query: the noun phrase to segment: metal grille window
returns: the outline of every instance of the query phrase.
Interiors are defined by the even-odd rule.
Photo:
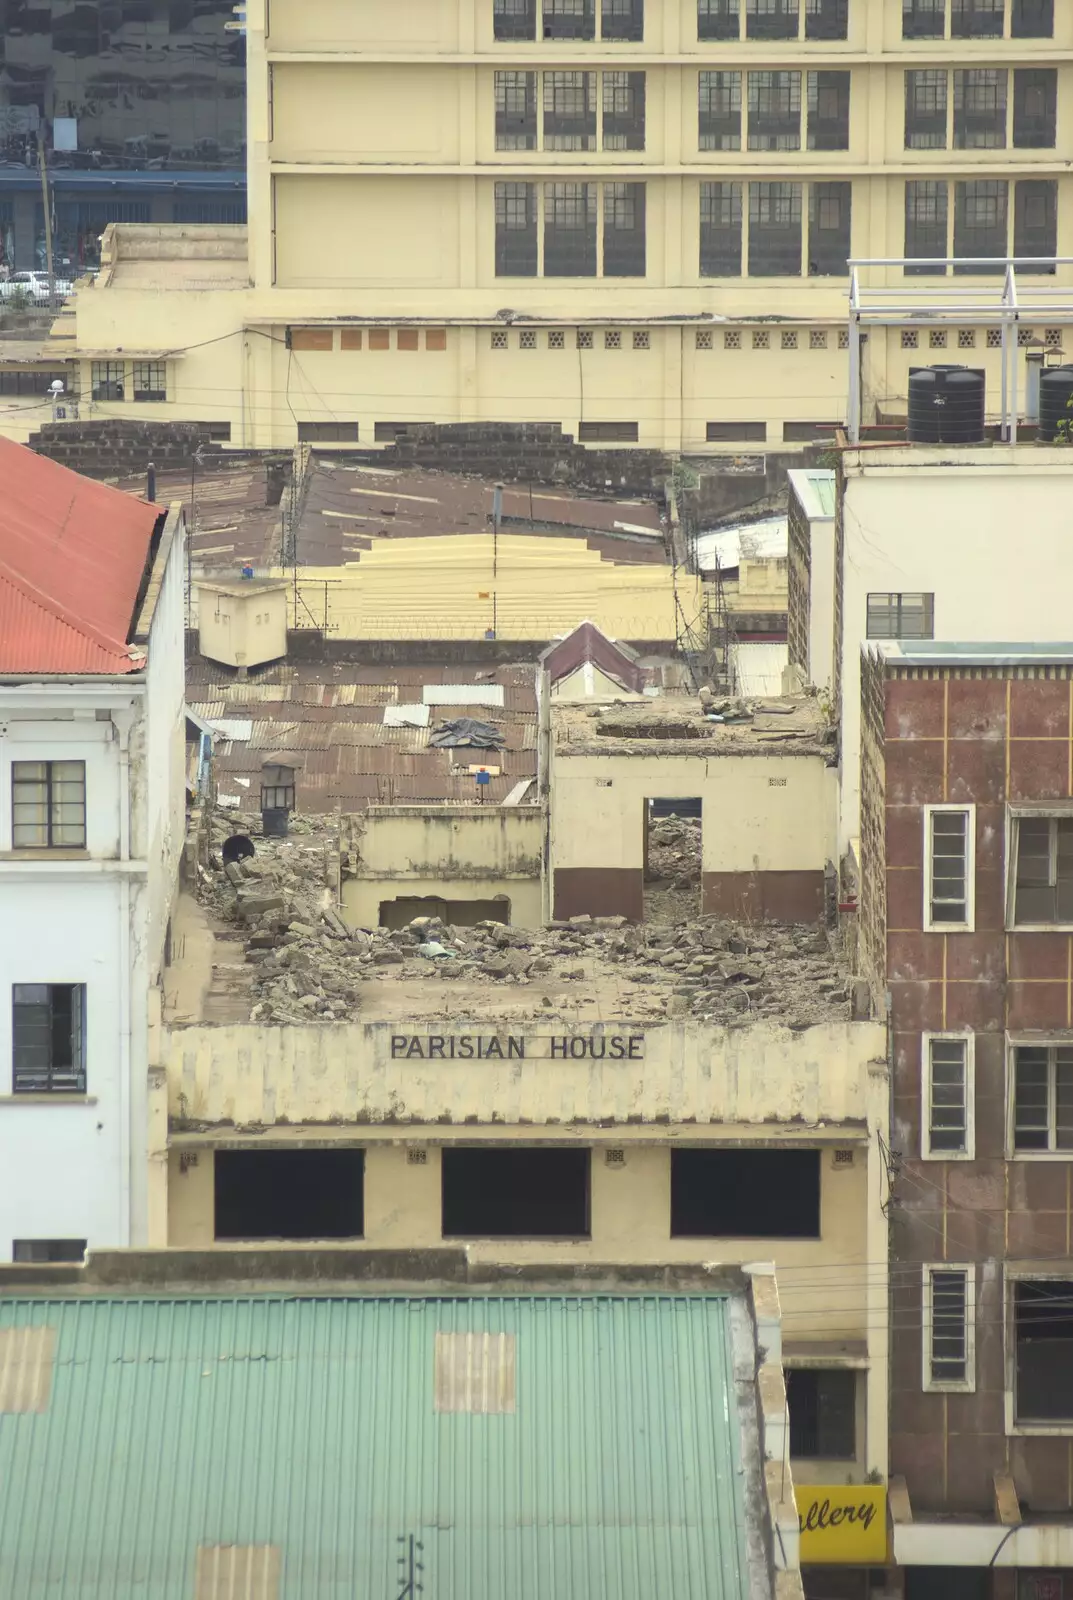
[[[790,1429],[790,1459],[853,1460],[856,1455],[856,1373],[852,1371],[788,1368],[785,1373]]]
[[[595,9],[594,0],[543,0],[543,35],[545,39],[571,39],[590,40],[595,38]]]
[[[536,185],[529,183],[495,183],[495,270],[497,276],[533,277],[538,274],[537,193]]]
[[[544,185],[544,275],[549,276],[579,277],[597,275],[597,188],[595,184],[575,183],[550,183]]]
[[[13,1093],[84,1093],[86,1089],[84,1046],[85,987],[81,985],[14,984],[13,989]]]
[[[1013,820],[1014,882],[1013,924],[1018,925],[1050,924],[1073,924],[1073,817],[1020,816]]]
[[[555,151],[595,150],[597,121],[596,103],[597,93],[596,73],[553,71],[543,74],[543,125],[545,149]]]
[[[1054,0],[1013,0],[1011,15],[1011,35],[1015,38],[1052,38],[1054,33]]]
[[[934,638],[934,595],[930,593],[869,593],[867,599],[866,636],[869,640],[930,639]]]
[[[801,272],[802,250],[802,189],[799,183],[776,182],[772,183],[749,183],[749,275],[754,276],[799,276]]]
[[[741,150],[741,73],[737,71],[721,71],[699,73],[699,149],[704,150]]]
[[[697,28],[699,40],[737,40],[740,36],[740,15],[739,0],[698,0]]]
[[[972,807],[933,806],[925,808],[925,890],[924,929],[970,929],[973,922],[974,811]]]
[[[924,1373],[925,1389],[971,1389],[974,1385],[973,1356],[973,1276],[971,1268],[942,1265],[924,1267]]]
[[[124,362],[101,361],[91,363],[92,400],[97,401],[122,401],[124,397]]]
[[[945,274],[947,268],[941,264],[934,266],[926,265],[926,258],[942,258],[947,255],[948,233],[948,187],[945,181],[919,180],[905,183],[905,256],[911,258],[925,258],[924,264],[910,265],[905,268],[906,275]]]
[[[808,236],[808,272],[810,276],[842,276],[848,271],[847,261],[850,253],[852,185],[848,182],[813,183],[809,189]]]
[[[1001,38],[1003,33],[1004,11],[1005,0],[951,0],[951,37],[956,38]]]
[[[603,185],[603,272],[605,277],[644,277],[646,270],[646,191],[644,183],[614,183]]]
[[[646,76],[644,72],[615,71],[603,73],[602,84],[603,102],[602,135],[604,149],[641,151],[645,149],[646,102]]]
[[[945,30],[945,12],[946,0],[902,0],[903,26],[903,38],[943,38]]]
[[[945,69],[920,69],[905,72],[905,128],[904,143],[906,149],[939,149],[947,146],[947,113],[948,75]]]
[[[760,71],[748,73],[748,150],[799,150],[801,139],[801,73],[797,71]]]
[[[1016,1046],[1013,1050],[1013,1143],[1015,1151],[1053,1152],[1073,1149],[1073,1047],[1051,1045],[1047,1046]]]
[[[746,37],[762,39],[797,39],[799,30],[799,0],[746,0]]]
[[[955,183],[953,256],[967,258],[1004,258],[1007,252],[1007,223],[1008,187],[1005,180],[985,179]],[[1001,266],[963,264],[955,265],[954,272],[966,275],[994,273],[1003,271]]]
[[[925,1034],[922,1039],[924,1098],[922,1153],[925,1159],[946,1159],[971,1156],[972,1100],[972,1064],[971,1039],[967,1036],[957,1037]]]
[[[700,191],[700,277],[740,276],[742,267],[742,184],[734,182],[701,183]]]
[[[1014,70],[1013,122],[1012,137],[1013,145],[1018,148],[1053,148],[1056,143],[1057,69],[1035,69]]]
[[[536,78],[535,72],[506,71],[495,73],[496,150],[535,150],[537,146]]]
[[[843,40],[847,38],[848,26],[848,0],[806,0],[805,23],[805,38],[812,40]]]
[[[807,74],[807,147],[812,150],[844,150],[849,149],[850,73],[843,71],[816,71]]]
[[[603,39],[642,42],[644,35],[644,0],[602,0],[601,15],[601,34]]]
[[[163,402],[167,400],[166,385],[166,364],[162,362],[135,362],[133,366],[133,397],[136,402]]]
[[[86,808],[85,765],[83,761],[12,762],[12,849],[84,848],[86,841]]]
[[[1014,229],[1014,252],[1017,257],[1053,258],[1057,253],[1057,179],[1019,180],[1015,186]],[[1053,262],[1035,266],[1018,265],[1018,274],[1053,274],[1056,269]]]
[[[537,0],[494,0],[493,19],[494,39],[499,40],[533,40],[536,36],[536,20]]]
[[[954,70],[953,144],[955,148],[1003,148],[1006,141],[1007,73],[1005,69],[980,69]]]

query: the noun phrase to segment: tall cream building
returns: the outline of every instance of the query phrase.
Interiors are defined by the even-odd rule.
[[[865,269],[868,282],[911,290],[910,299],[977,292],[1002,280],[981,267],[946,267],[941,257],[1073,256],[1073,9],[1067,0],[396,0],[248,0],[250,229],[115,226],[106,242],[103,273],[75,299],[73,348],[80,366],[82,415],[211,420],[235,446],[282,446],[299,439],[375,445],[415,422],[553,422],[585,442],[702,452],[806,442],[847,414],[847,258],[919,258],[922,264]],[[904,412],[909,365],[950,360],[988,368],[990,412],[999,411],[999,333],[966,315],[964,325],[872,327],[861,358],[865,418]],[[1073,265],[1020,268],[1021,282],[1072,293]],[[1027,312],[1018,337],[1058,350],[1063,330]]]

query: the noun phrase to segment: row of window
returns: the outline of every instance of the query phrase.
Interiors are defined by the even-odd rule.
[[[121,360],[93,361],[91,373],[92,397],[93,401],[114,402],[130,398],[137,402],[164,402],[167,398],[167,374],[166,363],[161,361],[148,361],[127,363]]]
[[[386,327],[361,328],[345,327],[339,330],[339,349],[344,352],[363,351],[387,351],[393,348],[401,352],[415,352],[421,349],[431,352],[443,353],[447,348],[447,330],[442,328],[421,329],[414,327],[393,329]],[[296,351],[332,352],[335,348],[335,330],[330,327],[292,327],[286,332],[287,347]]]
[[[580,443],[631,444],[640,442],[640,426],[639,422],[618,419],[579,421],[575,434]],[[297,422],[298,442],[319,443],[359,443],[360,425],[358,420],[329,419]],[[706,443],[768,442],[768,426],[765,421],[738,420],[708,421],[705,425]],[[785,421],[780,431],[784,443],[801,443],[832,439],[840,423],[832,420]],[[378,443],[393,443],[419,432],[422,427],[435,425],[430,417],[426,423],[380,421],[374,422],[374,440]],[[539,348],[534,344],[526,344],[522,348],[531,349]],[[496,332],[492,339],[506,338]],[[505,343],[494,348],[508,348]]]
[[[1055,814],[1053,809],[1029,810],[1021,808],[1010,813],[1008,821],[1009,883],[1006,924],[1009,929],[1044,929],[1073,926],[1073,814]],[[924,807],[924,927],[926,931],[971,932],[975,926],[975,805],[940,805]]]
[[[495,184],[495,275],[515,277],[643,277],[646,272],[646,185],[642,183],[543,183],[512,182]]]
[[[1009,1156],[1060,1154],[1073,1151],[1073,1046],[1049,1042],[1027,1044],[1015,1043],[1008,1046],[1008,1108],[1006,1145]],[[922,1035],[921,1099],[921,1158],[927,1160],[975,1160],[975,1082],[974,1035],[960,1032],[929,1032]]]
[[[1004,68],[947,69],[933,68],[905,72],[904,144],[907,149],[984,148],[1053,148],[1056,143],[1057,96],[1057,69],[1049,68],[1014,69],[1010,95],[1010,73]]]

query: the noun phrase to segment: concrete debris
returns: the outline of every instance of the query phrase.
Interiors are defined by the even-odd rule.
[[[672,816],[651,823],[649,830],[648,843],[648,869],[645,882],[664,882],[677,889],[699,888],[701,881],[701,847],[702,829],[700,819]]]

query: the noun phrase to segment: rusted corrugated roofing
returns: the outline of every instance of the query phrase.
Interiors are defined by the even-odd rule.
[[[0,671],[52,674],[121,674],[140,669],[145,653],[129,649],[135,607],[161,508],[84,477],[8,439],[0,438]]]

